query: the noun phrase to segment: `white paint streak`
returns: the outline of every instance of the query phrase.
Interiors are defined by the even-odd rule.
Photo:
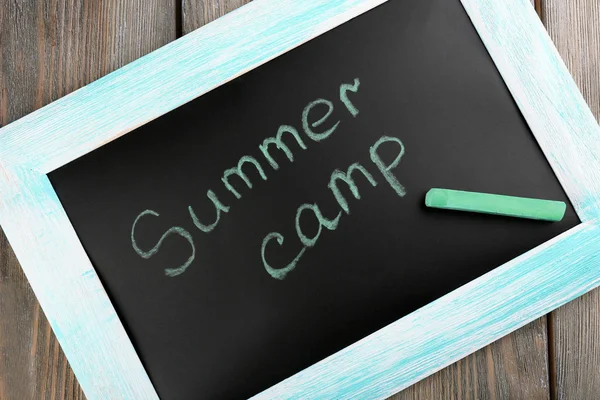
[[[157,395],[57,197],[44,174],[87,153],[376,6],[387,0],[258,0],[5,127],[0,130],[0,220],[42,306],[88,399],[157,399]],[[574,229],[470,283],[258,395],[258,399],[299,398],[380,398],[393,394],[600,284],[600,228],[596,223],[600,214],[600,130],[528,0],[461,0],[550,163],[584,223]]]

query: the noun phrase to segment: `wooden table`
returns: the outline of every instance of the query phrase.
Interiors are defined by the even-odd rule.
[[[249,0],[0,0],[0,124],[7,124],[242,5]],[[586,400],[600,398],[600,291],[596,290],[481,350],[393,397],[397,399],[564,399]],[[4,235],[0,231],[0,400],[54,399],[84,399],[83,394],[29,285]],[[600,118],[600,2],[596,0],[532,0],[550,34],[596,116]]]

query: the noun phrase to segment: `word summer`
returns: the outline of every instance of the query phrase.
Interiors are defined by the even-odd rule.
[[[318,204],[303,204],[296,209],[295,226],[298,238],[304,247],[287,265],[279,267],[271,266],[268,261],[268,252],[274,239],[281,247],[284,242],[284,236],[277,232],[272,232],[264,237],[261,247],[261,257],[265,269],[273,278],[282,280],[295,268],[306,250],[316,245],[323,229],[336,230],[343,213],[350,214],[349,204],[338,186],[344,183],[356,199],[362,198],[353,176],[361,173],[374,188],[378,183],[374,176],[361,164],[355,163],[347,168],[346,173],[338,169],[332,172],[328,187],[342,210],[332,219],[323,216]],[[294,163],[294,154],[289,145],[295,141],[294,149],[305,151],[308,147],[302,135],[291,125],[281,125],[275,136],[266,138],[258,148],[264,160],[246,155],[240,158],[237,166],[224,171],[221,180],[225,189],[237,200],[242,199],[242,186],[252,189],[253,184],[247,173],[252,169],[262,180],[267,181],[266,164],[275,172],[280,168],[278,163],[270,154],[275,148],[287,157],[290,163]],[[399,197],[403,197],[406,191],[391,171],[398,166],[405,151],[403,143],[395,137],[383,136],[369,148],[371,160],[382,176]],[[333,102],[323,99],[318,99],[308,104],[303,110],[301,120],[303,133],[311,142],[318,143],[325,140],[335,133],[341,121],[328,121],[334,110]],[[141,220],[150,217],[159,217],[159,213],[152,210],[145,210],[135,218],[131,231],[131,241],[133,248],[138,255],[145,259],[153,257],[160,249],[163,243],[169,236],[178,235],[189,242],[191,254],[186,262],[176,268],[165,268],[165,274],[170,277],[178,276],[186,271],[196,257],[196,248],[192,235],[185,228],[173,227],[166,231],[149,251],[140,248],[135,238],[136,227]],[[188,207],[190,218],[197,229],[206,234],[211,233],[218,225],[223,215],[230,212],[231,206],[220,199],[213,190],[207,190],[207,196],[214,207],[215,216],[212,222],[200,221],[192,206]],[[339,100],[351,117],[355,118],[360,114],[350,97],[359,93],[360,81],[357,77],[353,83],[340,84]],[[303,231],[301,220],[313,216],[319,225],[317,232],[312,236],[307,236]],[[395,159],[390,163],[385,163],[379,155],[379,148],[390,145],[397,149]]]

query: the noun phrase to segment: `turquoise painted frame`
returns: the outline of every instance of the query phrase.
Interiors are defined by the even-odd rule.
[[[47,173],[75,159],[386,1],[382,0],[256,0],[250,4],[5,127],[0,130],[0,221],[88,399],[158,399],[157,395],[105,291],[47,177]],[[461,0],[466,10],[558,178],[574,206],[582,224],[515,259],[261,393],[256,399],[325,398],[385,398],[565,303],[600,285],[600,129],[528,0]]]

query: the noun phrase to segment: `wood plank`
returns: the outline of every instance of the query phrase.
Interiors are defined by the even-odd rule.
[[[549,399],[549,381],[547,351],[547,334],[546,317],[539,319],[523,328],[428,378],[392,397],[396,400],[439,399],[453,398],[460,399]],[[200,27],[248,2],[248,0],[183,0],[182,22],[184,35]],[[539,0],[531,0],[539,12]]]
[[[198,26],[205,23],[212,18],[220,13],[224,12],[222,7],[221,7],[217,6],[210,9],[206,8],[202,9],[201,7],[197,10],[202,10],[201,15],[199,14],[197,16],[196,22],[190,25],[191,27],[195,26],[194,24]],[[7,108],[6,104],[9,103],[5,100],[8,96],[7,95],[8,91],[4,90],[4,86],[3,85],[2,96],[2,102],[4,106],[0,105],[0,107],[5,107],[1,109],[0,110],[3,118],[2,121],[7,121],[7,118],[4,118],[5,115],[9,115],[7,114],[9,113],[4,111],[4,108]],[[471,357],[475,357],[480,353],[484,352],[488,349],[484,349],[467,359],[462,362],[467,362]],[[502,340],[491,346],[491,349],[499,343],[504,342],[506,338]],[[478,397],[485,398],[482,394],[477,394],[479,395],[474,397]],[[450,369],[454,367],[460,367],[460,363],[450,368],[448,369]],[[185,29],[183,30],[186,32],[195,28],[189,28],[188,26],[189,30]],[[538,320],[539,323],[542,324],[545,322],[542,320]],[[184,18],[184,27],[185,25],[185,21],[188,19]],[[494,357],[491,357],[492,362],[494,361]],[[523,328],[522,331],[526,330],[528,328]],[[493,355],[493,352],[497,350],[492,350],[491,351]],[[513,348],[516,346],[507,346]],[[185,4],[187,0],[184,0],[184,4]],[[0,19],[1,21],[2,17],[0,14]],[[223,8],[227,10],[227,7]],[[2,65],[4,65],[4,62],[2,62]],[[526,334],[527,337],[530,334]],[[525,349],[528,346],[524,346]],[[489,360],[486,364],[486,366],[489,362]],[[185,15],[185,10],[184,12],[184,17]],[[489,398],[494,398],[493,396]],[[538,397],[534,397],[532,398],[536,398]],[[213,2],[216,3],[218,2]],[[496,359],[498,358],[497,356]],[[498,397],[501,398],[503,397]],[[531,398],[533,397],[528,397]]]
[[[519,399],[528,400],[549,399],[549,387],[547,355],[547,339],[546,318],[543,317],[452,365],[390,398],[390,400],[453,399],[468,400]]]
[[[595,290],[555,311],[550,316],[550,326],[552,379],[553,399],[590,399],[597,398],[600,391],[600,309],[600,290]],[[600,3],[596,0],[544,0],[542,14],[544,24],[595,116],[600,121]]]
[[[542,14],[544,23],[551,37],[589,105],[597,119],[600,119],[600,21],[600,3],[596,0],[571,0],[567,1],[555,0],[544,0]]]
[[[49,1],[38,0],[26,2],[4,1],[0,7],[0,124],[7,124],[157,48],[174,39],[176,30],[175,4],[168,0],[147,0],[143,2],[131,2],[123,0],[111,0],[100,2],[83,2],[71,0],[59,0]],[[84,399],[83,394],[37,301],[3,233],[0,231],[0,361],[0,399]]]
[[[183,34],[186,34],[205,25],[210,22],[250,2],[252,0],[182,0],[182,18]]]

